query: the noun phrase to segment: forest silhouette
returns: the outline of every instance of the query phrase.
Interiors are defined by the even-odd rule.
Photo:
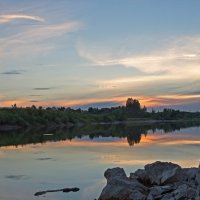
[[[169,109],[166,108],[161,111],[157,111],[157,112],[153,110],[149,111],[145,106],[141,107],[139,100],[131,98],[128,98],[124,106],[113,107],[109,108],[93,108],[91,107],[86,110],[76,109],[61,107],[48,107],[46,108],[33,106],[29,107],[19,107],[15,104],[9,108],[0,108],[0,128],[3,126],[29,127],[33,127],[37,126],[41,127],[59,127],[64,126],[69,127],[73,125],[85,124],[104,123],[125,122],[129,121],[133,122],[138,121],[155,120],[159,121],[172,120],[181,120],[198,121],[200,118],[200,112],[189,112],[177,110]]]

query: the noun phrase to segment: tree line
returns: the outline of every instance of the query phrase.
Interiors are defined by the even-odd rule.
[[[200,112],[188,112],[166,108],[161,111],[150,111],[144,106],[142,107],[138,99],[128,98],[124,106],[113,107],[109,108],[97,108],[89,107],[88,110],[76,109],[69,108],[63,107],[49,107],[45,108],[41,106],[39,107],[34,106],[28,107],[19,107],[15,104],[10,108],[0,108],[0,125],[13,125],[26,127],[39,125],[42,126],[70,126],[76,124],[84,124],[120,122],[124,121],[147,120],[200,120]]]

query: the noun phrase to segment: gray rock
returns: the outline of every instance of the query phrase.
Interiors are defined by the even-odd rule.
[[[99,200],[107,200],[111,199],[120,200],[132,200],[130,199],[139,200],[145,200],[146,198],[146,194],[148,193],[148,189],[143,185],[136,180],[132,180],[132,179],[126,177],[125,173],[122,168],[112,168],[114,169],[110,169],[106,170],[105,174],[104,174],[107,180],[107,184],[105,188],[103,190],[99,198]]]
[[[195,179],[197,184],[200,186],[200,169],[198,169],[196,175]]]
[[[116,168],[111,169],[107,169],[104,174],[105,178],[108,180],[114,177],[125,178],[126,178],[126,176],[125,172],[123,168],[116,167]]]
[[[152,194],[150,193],[149,193],[146,200],[154,200],[154,198]]]
[[[132,182],[123,180],[119,181],[120,180],[113,179],[113,180],[109,182],[105,188],[103,190],[100,196],[99,200],[107,200],[112,199],[127,200],[136,199],[141,200],[146,199],[146,197],[145,193],[147,193],[147,189],[143,187],[143,186],[136,182]]]
[[[136,191],[131,191],[131,192],[128,199],[126,200],[146,200],[146,195],[140,192]]]
[[[175,198],[174,198],[172,193],[166,193],[168,194],[164,194],[161,199],[162,200],[175,200]]]
[[[178,181],[183,178],[181,168],[179,165],[173,163],[167,162],[163,162],[157,161],[157,162],[150,164],[149,164],[145,166],[145,170],[149,177],[152,185],[153,184],[159,185],[172,183]]]
[[[146,186],[149,186],[151,183],[150,177],[148,175],[146,171],[142,169],[139,169],[134,172],[136,173],[132,173],[130,174],[130,178],[131,178],[135,177],[138,181]]]
[[[196,196],[195,200],[200,200],[200,196]]]
[[[173,163],[165,162],[161,162],[157,161],[157,162],[150,164],[146,165],[144,169],[140,169],[135,172],[130,174],[130,177],[127,177],[123,169],[121,168],[115,168],[106,170],[105,174],[104,174],[107,180],[107,184],[100,195],[99,200],[200,200],[200,168],[182,168],[178,165]]]
[[[149,197],[153,197],[153,199],[162,199],[166,193],[172,192],[174,189],[174,187],[169,185],[165,185],[167,186],[155,186],[150,188]]]
[[[194,200],[196,197],[196,192],[195,188],[192,188],[186,184],[182,184],[184,185],[180,185],[173,193],[176,200],[180,200],[184,199],[189,200],[189,199]]]
[[[183,171],[185,175],[185,180],[193,184],[195,184],[196,180],[197,172],[198,174],[198,169],[196,168],[187,168],[183,169]]]

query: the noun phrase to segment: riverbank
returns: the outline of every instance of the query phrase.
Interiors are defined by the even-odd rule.
[[[18,125],[6,124],[0,125],[0,131],[11,131],[25,128],[30,129],[46,129],[67,128],[84,126],[88,126],[105,125],[130,125],[134,126],[151,125],[157,124],[180,123],[195,123],[195,125],[200,125],[200,119],[188,119],[168,120],[160,120],[140,118],[133,118],[125,121],[121,121],[103,122],[97,122],[73,123],[69,123],[63,124],[65,123],[60,123],[58,124],[54,122],[46,124],[38,124],[40,123],[34,124],[29,124],[26,126]]]

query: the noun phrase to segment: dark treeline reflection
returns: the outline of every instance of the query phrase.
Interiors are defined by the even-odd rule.
[[[110,137],[127,138],[127,141],[130,146],[140,143],[142,135],[146,135],[150,132],[163,131],[161,132],[167,133],[177,131],[183,128],[198,126],[200,126],[200,122],[183,122],[177,123],[160,123],[141,125],[128,124],[108,125],[79,126],[75,126],[70,128],[50,129],[42,129],[38,130],[28,129],[23,129],[12,131],[0,131],[0,147],[7,146],[22,146],[27,144],[31,144],[44,143],[50,141],[55,141],[53,142],[59,141],[72,140],[76,138],[81,138],[87,135],[91,140],[95,138],[104,137]]]

